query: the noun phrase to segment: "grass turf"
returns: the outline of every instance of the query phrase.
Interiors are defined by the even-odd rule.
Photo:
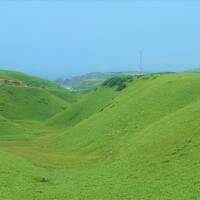
[[[199,124],[200,120],[200,75],[195,73],[153,74],[135,77],[132,82],[124,89],[117,92],[115,88],[102,86],[95,91],[80,96],[80,100],[71,94],[76,100],[71,102],[64,98],[37,87],[33,93],[33,88],[19,88],[11,86],[3,86],[1,100],[0,132],[0,156],[1,160],[0,167],[0,199],[37,199],[41,200],[46,199],[98,199],[142,199],[146,200],[153,199],[188,199],[199,199],[200,174],[199,170],[200,130]],[[38,99],[42,97],[47,98],[48,105],[44,106]],[[7,89],[13,90],[15,97],[14,101],[7,93]],[[30,106],[25,105],[25,97],[30,97]],[[64,112],[62,106],[66,106]],[[43,116],[37,113],[42,112]]]

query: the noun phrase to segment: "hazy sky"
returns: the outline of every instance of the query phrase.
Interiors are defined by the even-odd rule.
[[[67,1],[49,0],[38,1],[30,0],[18,1],[0,0],[0,69],[12,69],[22,71],[52,79],[59,77],[66,77],[92,71],[109,71],[134,70],[138,68],[138,52],[142,49],[144,56],[144,66],[145,70],[181,70],[200,66],[200,2],[196,1],[179,0],[175,1],[169,0],[146,1],[122,0],[98,1],[92,0],[88,1],[80,0]]]

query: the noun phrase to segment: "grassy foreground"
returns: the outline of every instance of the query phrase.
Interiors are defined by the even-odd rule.
[[[112,80],[112,84],[105,84],[93,91],[83,94],[71,93],[50,82],[16,72],[0,71],[0,196],[1,200],[60,200],[64,199],[81,200],[122,200],[142,200],[169,200],[173,199],[182,200],[199,200],[200,175],[200,73],[181,73],[149,74],[142,76],[136,76],[121,83],[121,79]],[[119,83],[123,85],[123,90],[118,90]]]

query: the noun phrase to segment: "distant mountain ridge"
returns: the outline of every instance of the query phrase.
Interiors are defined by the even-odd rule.
[[[70,90],[75,91],[77,91],[90,90],[95,88],[101,84],[106,80],[113,77],[119,76],[136,75],[140,73],[137,71],[122,71],[120,72],[93,72],[78,76],[75,76],[69,79],[62,79],[60,78],[55,81],[58,83],[58,84],[63,86]]]

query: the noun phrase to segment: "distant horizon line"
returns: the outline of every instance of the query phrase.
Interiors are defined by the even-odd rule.
[[[34,76],[46,79],[47,80],[54,80],[54,81],[58,79],[70,79],[76,77],[80,77],[88,74],[97,73],[115,73],[132,72],[136,72],[140,73],[139,69],[131,70],[127,70],[105,71],[106,70],[98,71],[100,70],[95,71],[91,71],[80,73],[76,75],[75,74],[70,75],[63,77],[65,76],[59,76],[55,78],[48,78],[47,76],[36,74],[38,73],[33,73],[25,71],[26,70],[9,69],[1,68],[0,66],[0,71],[10,71],[22,73],[26,74],[30,76]],[[194,71],[200,69],[200,68],[196,67],[197,68],[190,68],[179,70],[175,69],[177,70],[144,70],[143,73],[160,73],[164,72],[168,73],[172,72],[176,73],[181,72]]]

